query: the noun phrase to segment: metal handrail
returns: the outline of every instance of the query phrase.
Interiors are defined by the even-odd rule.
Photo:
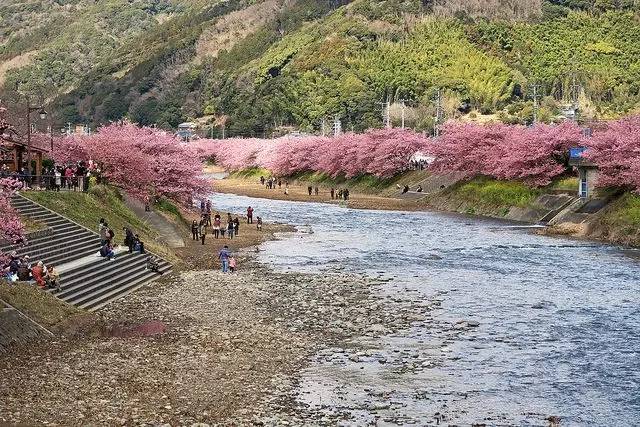
[[[15,172],[8,174],[0,173],[0,178],[12,178],[17,180],[23,184],[23,190],[35,189],[57,191],[88,191],[90,179],[93,175],[89,176],[85,175],[67,177],[63,175],[59,176],[47,174],[48,175],[20,174]],[[97,177],[99,182],[103,182],[102,177]]]

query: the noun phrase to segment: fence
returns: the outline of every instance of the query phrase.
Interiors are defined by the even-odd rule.
[[[84,192],[88,191],[90,183],[90,176],[75,176],[67,177],[63,176],[45,175],[13,174],[15,175],[7,175],[6,177],[14,178],[23,184],[23,190],[38,190],[61,191],[71,191]]]

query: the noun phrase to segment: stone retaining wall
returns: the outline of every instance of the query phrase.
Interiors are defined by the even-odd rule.
[[[5,304],[4,302],[0,301],[0,354],[8,352],[16,346],[26,345],[31,343],[35,340],[47,339],[50,335],[27,318],[18,311]]]

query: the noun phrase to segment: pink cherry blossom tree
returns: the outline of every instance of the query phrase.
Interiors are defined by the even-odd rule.
[[[597,165],[599,169],[598,185],[623,187],[638,192],[640,191],[640,115],[609,122],[595,129],[591,138],[586,138],[584,145],[588,148],[584,156]]]
[[[10,203],[12,195],[21,188],[21,184],[17,180],[10,178],[0,178],[0,242],[7,242],[13,244],[24,241],[25,235],[25,229],[17,212],[13,208]],[[0,266],[4,265],[7,261],[7,256],[0,251]]]
[[[63,164],[72,162],[93,160],[99,167],[103,176],[110,183],[121,188],[133,196],[143,200],[158,196],[167,198],[184,205],[189,205],[192,199],[204,195],[209,189],[207,182],[201,177],[202,165],[199,154],[193,149],[165,132],[150,128],[137,126],[129,123],[113,124],[100,128],[95,134],[88,136],[64,138],[55,145],[53,157],[56,161]]]

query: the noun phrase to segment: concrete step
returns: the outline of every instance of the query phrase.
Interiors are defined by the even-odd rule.
[[[35,251],[43,249],[56,249],[61,245],[68,245],[86,238],[96,238],[95,235],[81,228],[73,228],[60,233],[54,232],[53,234],[36,238],[32,240],[28,240],[26,245],[14,245],[7,249],[15,250],[19,253],[23,253],[27,251]]]
[[[145,284],[157,279],[171,270],[169,269],[157,273],[144,269],[138,274],[122,281],[110,285],[108,289],[104,289],[99,296],[94,296],[76,304],[78,307],[92,311],[94,311],[115,300],[144,285]]]
[[[96,245],[94,246],[87,246],[78,248],[72,251],[63,251],[58,253],[52,254],[48,254],[40,259],[46,265],[53,264],[57,266],[61,265],[63,263],[71,262],[90,255],[95,255],[99,252],[100,246]]]
[[[137,254],[119,253],[114,262],[103,259],[98,254],[100,248],[99,235],[76,224],[70,220],[19,195],[13,195],[11,205],[24,216],[46,223],[52,229],[53,234],[35,238],[23,246],[13,245],[20,255],[28,254],[33,262],[42,261],[48,265],[63,266],[60,278],[61,290],[54,295],[81,308],[95,310],[153,280],[171,270],[172,266],[164,260],[160,260],[160,273],[152,272],[146,269],[147,261],[150,254]],[[65,271],[65,263],[72,268]]]
[[[38,207],[34,207],[32,208],[20,209],[16,209],[17,212],[23,216],[33,217],[33,218],[37,217],[41,217],[47,215],[53,215],[48,211]]]
[[[142,256],[139,254],[127,254],[118,255],[113,262],[102,258],[98,262],[87,265],[70,275],[61,274],[60,279],[61,290],[59,296],[64,297],[68,294],[83,290],[95,282],[102,283],[106,283],[126,269],[130,269],[145,265],[147,261],[148,256]]]
[[[76,282],[72,289],[62,290],[58,296],[71,304],[81,300],[88,295],[99,296],[103,289],[107,288],[114,283],[126,280],[127,278],[135,276],[145,269],[148,256],[143,256],[129,262],[125,262],[118,265],[117,261],[111,261],[104,259],[103,261],[106,266],[100,273],[93,276],[85,282]]]
[[[45,242],[33,247],[28,245],[17,251],[19,256],[29,255],[32,261],[36,261],[40,258],[48,254],[64,253],[66,251],[71,252],[75,249],[90,246],[97,246],[99,249],[99,239],[90,234],[81,235],[69,237],[69,236],[54,240],[48,244]]]

